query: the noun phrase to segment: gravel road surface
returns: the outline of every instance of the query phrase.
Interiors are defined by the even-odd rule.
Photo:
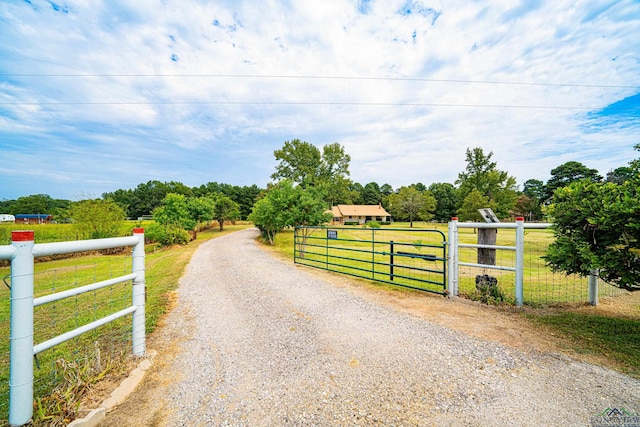
[[[169,317],[166,327],[183,336],[175,357],[163,367],[162,375],[166,380],[161,399],[162,413],[148,425],[177,426],[505,426],[589,426],[591,417],[608,408],[620,407],[640,413],[640,381],[612,371],[555,354],[523,352],[497,343],[481,340],[367,300],[343,287],[333,286],[308,269],[274,257],[256,245],[257,230],[247,229],[209,241],[196,251],[179,286],[178,310]]]

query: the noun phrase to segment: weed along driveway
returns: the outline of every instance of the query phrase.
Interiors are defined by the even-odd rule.
[[[148,344],[159,353],[141,387],[123,404],[109,413],[103,426],[138,425],[157,426],[365,426],[372,425],[423,426],[432,425],[523,426],[586,426],[607,408],[623,408],[630,413],[640,412],[640,381],[613,371],[535,348],[525,349],[470,335],[398,309],[376,297],[366,297],[366,290],[354,288],[326,273],[293,264],[257,246],[255,229],[247,229],[203,243],[193,256],[179,287],[176,305]],[[442,297],[424,295],[416,298],[430,298],[455,310],[462,304],[446,302]],[[505,324],[503,338],[513,332]],[[479,310],[467,305],[465,309]]]

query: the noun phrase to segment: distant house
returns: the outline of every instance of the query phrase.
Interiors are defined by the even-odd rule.
[[[49,223],[52,219],[52,215],[48,214],[15,214],[15,223],[36,224]]]
[[[332,225],[364,224],[371,221],[386,222],[390,222],[391,216],[381,205],[338,205],[332,207],[331,212],[333,216]]]

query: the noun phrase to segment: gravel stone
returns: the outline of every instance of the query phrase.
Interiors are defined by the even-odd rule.
[[[188,316],[171,316],[169,325],[187,336],[167,375],[173,382],[165,399],[168,410],[162,426],[429,426],[589,426],[590,418],[608,407],[621,407],[640,413],[640,381],[616,372],[558,355],[519,351],[494,342],[481,340],[369,301],[310,274],[309,269],[276,258],[257,246],[255,229],[247,229],[203,243],[193,257],[179,286],[179,305],[187,310]]]

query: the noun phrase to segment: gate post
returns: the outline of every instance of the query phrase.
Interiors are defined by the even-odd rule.
[[[144,356],[146,351],[145,330],[145,301],[146,295],[145,282],[145,271],[144,228],[133,228],[133,235],[138,238],[138,243],[133,247],[132,254],[132,269],[136,277],[133,281],[132,288],[132,304],[137,309],[133,312],[132,319],[132,344],[134,356]]]
[[[515,279],[516,305],[521,307],[523,304],[523,290],[524,268],[524,217],[517,217],[516,220],[516,275]]]
[[[20,426],[28,423],[33,414],[33,388],[34,326],[33,322],[34,316],[34,258],[33,254],[34,240],[34,231],[12,231],[12,244],[16,251],[15,255],[11,260],[10,353],[9,408],[9,424],[13,426]]]
[[[448,281],[448,292],[450,298],[458,296],[458,230],[457,225],[458,221],[458,217],[453,217],[448,224],[449,253],[447,265],[449,270]]]

